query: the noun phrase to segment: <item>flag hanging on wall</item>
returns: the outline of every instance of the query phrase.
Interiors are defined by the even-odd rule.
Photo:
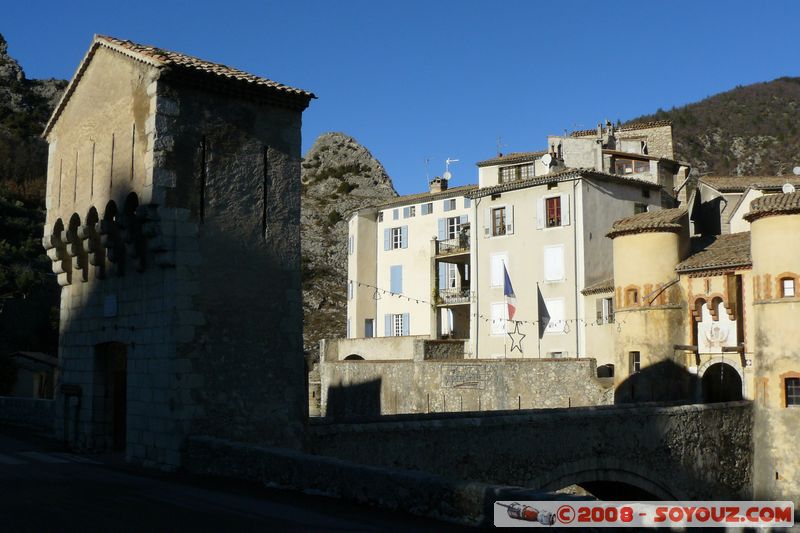
[[[506,299],[507,309],[507,320],[512,321],[516,310],[516,297],[514,293],[509,274],[504,263],[503,262],[504,276],[504,295]]]

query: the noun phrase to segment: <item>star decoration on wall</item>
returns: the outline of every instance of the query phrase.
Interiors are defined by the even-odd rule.
[[[507,335],[511,338],[512,344],[510,352],[513,352],[516,348],[521,354],[523,353],[522,346],[522,340],[527,336],[519,332],[520,323],[515,321],[515,327],[513,332],[508,332]]]

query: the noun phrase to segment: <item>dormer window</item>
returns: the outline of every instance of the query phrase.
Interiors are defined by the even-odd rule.
[[[499,167],[499,183],[506,183],[521,179],[527,179],[535,176],[534,163],[504,167]]]

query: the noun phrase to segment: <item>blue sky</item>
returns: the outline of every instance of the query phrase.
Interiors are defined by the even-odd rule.
[[[401,195],[425,189],[425,158],[430,158],[430,175],[442,173],[446,157],[461,159],[452,168],[454,185],[477,181],[475,162],[495,155],[499,135],[505,152],[541,149],[547,135],[577,128],[590,128],[603,119],[621,120],[691,102],[740,85],[800,74],[800,1],[617,1],[613,2],[455,1],[228,1],[156,2],[141,0],[129,3],[93,2],[14,2],[4,6],[0,29],[30,78],[71,77],[96,32],[200,56],[315,92],[318,96],[304,116],[304,153],[320,133],[339,130],[355,137],[383,163]]]

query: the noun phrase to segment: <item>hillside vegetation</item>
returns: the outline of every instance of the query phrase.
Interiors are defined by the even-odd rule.
[[[659,109],[655,114],[639,117],[630,121],[667,119],[672,121],[677,159],[689,161],[699,174],[709,173],[719,175],[779,175],[791,173],[794,166],[800,165],[800,78],[783,77],[772,81],[743,86],[712,96],[698,102],[664,111]]]

